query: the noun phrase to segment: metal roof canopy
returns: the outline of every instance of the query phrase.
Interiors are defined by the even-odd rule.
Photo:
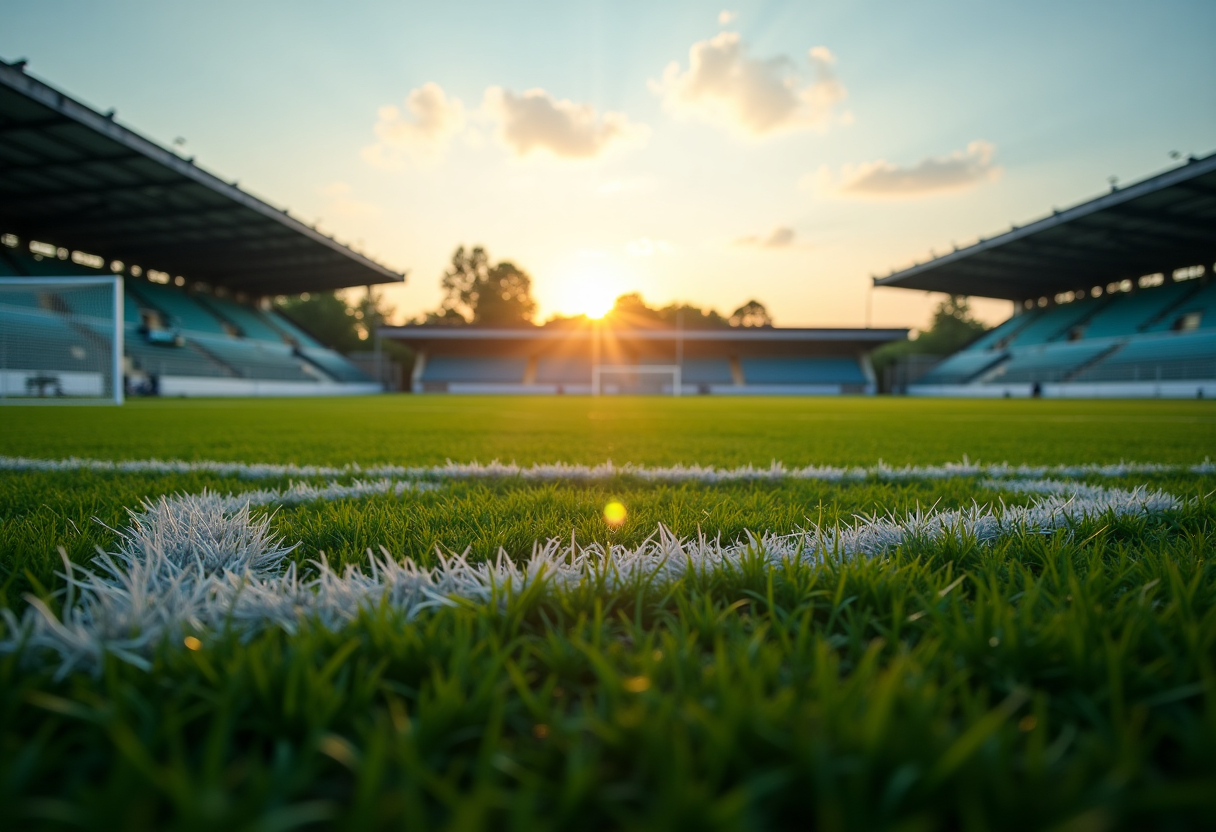
[[[516,356],[533,352],[578,354],[594,351],[597,338],[600,345],[642,354],[666,354],[682,343],[688,357],[711,356],[726,352],[748,356],[813,355],[851,355],[869,351],[888,342],[907,338],[908,329],[814,328],[703,328],[677,330],[673,328],[616,328],[606,325],[499,328],[463,326],[410,325],[377,329],[381,337],[395,340],[434,354],[470,356]]]
[[[1210,268],[1216,257],[1216,153],[1160,174],[1112,192],[992,238],[875,280],[873,285],[1021,301],[1071,290],[1085,290],[1114,281],[1200,264]]]
[[[496,327],[425,325],[410,325],[398,327],[382,327],[377,330],[382,337],[409,342],[428,342],[521,341],[554,342],[577,340],[591,341],[598,333],[618,339],[657,342],[682,340],[686,342],[781,343],[835,343],[844,342],[873,346],[906,337],[908,329],[735,327],[729,328],[694,328],[679,330],[672,328],[615,328],[610,326],[556,327]]]
[[[288,294],[403,281],[405,277],[353,251],[280,210],[223,181],[185,159],[114,122],[112,113],[104,115],[25,74],[23,63],[0,63],[0,229],[128,262],[257,295]]]

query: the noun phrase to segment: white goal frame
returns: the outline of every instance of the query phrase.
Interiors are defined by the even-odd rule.
[[[111,376],[112,388],[109,396],[95,399],[79,398],[6,397],[3,385],[0,385],[0,405],[32,405],[65,404],[87,405],[106,404],[122,405],[124,400],[124,282],[121,275],[46,277],[0,277],[0,286],[21,286],[52,291],[55,287],[74,288],[90,286],[111,286],[113,331]]]
[[[672,395],[677,397],[681,395],[682,381],[682,368],[679,364],[663,365],[611,365],[597,364],[592,366],[592,394],[599,397],[602,393],[602,378],[604,374],[670,374],[672,378]]]

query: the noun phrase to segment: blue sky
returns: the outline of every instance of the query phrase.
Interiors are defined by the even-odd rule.
[[[754,296],[767,304],[780,324],[851,325],[863,323],[870,276],[1101,193],[1112,175],[1128,182],[1172,165],[1168,152],[1204,154],[1216,149],[1216,2],[1087,2],[549,3],[77,2],[6,0],[0,28],[0,57],[29,59],[28,71],[101,109],[117,108],[120,121],[166,145],[181,135],[202,166],[324,227],[411,276],[391,297],[402,317],[437,305],[439,277],[455,245],[480,243],[531,272],[543,313],[588,309],[615,292],[638,290],[653,302],[689,300],[729,311]],[[873,323],[920,325],[935,299],[921,294],[881,290],[873,298]],[[1008,303],[976,304],[992,320],[1008,314]]]

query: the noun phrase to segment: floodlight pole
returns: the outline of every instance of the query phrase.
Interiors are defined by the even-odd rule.
[[[593,370],[592,387],[592,395],[597,397],[601,395],[601,377],[600,373],[601,351],[601,342],[600,344],[602,319],[592,319],[592,366]]]
[[[113,345],[113,397],[115,405],[122,405],[124,401],[125,389],[123,369],[124,337],[124,278],[120,275],[114,275],[113,294],[115,335]]]
[[[677,310],[676,353],[676,366],[680,369],[675,373],[673,395],[677,397],[681,395],[683,358],[683,330],[684,310],[681,308]]]

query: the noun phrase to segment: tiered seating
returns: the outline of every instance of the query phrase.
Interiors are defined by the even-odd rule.
[[[1112,297],[1108,305],[1095,314],[1086,325],[1083,335],[1085,339],[1124,336],[1140,330],[1164,310],[1175,303],[1191,291],[1192,287],[1185,284],[1173,284],[1132,294],[1124,294]]]
[[[995,346],[1006,339],[1010,338],[1043,314],[1042,310],[1035,309],[1016,316],[1012,317],[984,334],[965,349],[971,351],[986,350]]]
[[[1008,353],[1001,351],[968,349],[948,358],[936,366],[916,383],[923,384],[946,384],[955,385],[968,383],[1006,357]]]
[[[77,331],[67,324],[63,318],[51,312],[3,305],[0,309],[0,334],[5,350],[5,363],[9,369],[57,371],[68,370],[96,371],[108,369],[102,366],[104,356]]]
[[[361,383],[373,380],[343,356],[335,351],[318,347],[300,347],[297,351],[318,366],[325,372],[339,381],[348,383],[357,382]]]
[[[302,347],[308,347],[325,348],[321,344],[297,326],[285,316],[273,311],[262,313],[273,327],[293,339]]]
[[[1177,321],[1188,313],[1200,313],[1199,329],[1216,329],[1216,282],[1201,287],[1197,287],[1175,307],[1160,319],[1145,327],[1144,332],[1164,332],[1173,329]]]
[[[536,382],[541,383],[572,384],[590,384],[592,380],[592,370],[590,361],[574,358],[569,359],[561,358],[540,358],[537,363]]]
[[[1216,378],[1216,331],[1172,335],[1132,340],[1116,352],[1078,374],[1076,381],[1161,381]]]
[[[169,345],[160,346],[147,343],[138,333],[128,333],[124,345],[124,352],[131,361],[133,369],[158,376],[229,377],[236,377],[233,373],[190,345],[179,347]]]
[[[255,379],[315,381],[315,377],[304,370],[299,360],[287,345],[226,337],[216,337],[193,335],[189,340],[233,369],[242,377]]]
[[[1097,311],[1107,300],[1103,299],[1078,301],[1053,308],[1039,314],[1036,318],[1019,330],[1009,343],[1009,346],[1022,347],[1044,343],[1064,337],[1069,330]]]
[[[1089,343],[1079,342],[1043,345],[1013,351],[1010,360],[999,369],[990,382],[996,383],[1033,382],[1057,382],[1066,380],[1073,372],[1112,348],[1110,342]]]
[[[681,370],[681,380],[683,384],[731,384],[733,380],[729,362],[723,359],[688,359],[683,362]]]
[[[521,383],[526,372],[527,359],[501,358],[472,358],[437,356],[427,362],[422,375],[422,381],[439,381],[469,383]]]
[[[128,282],[128,289],[142,304],[165,314],[171,327],[191,332],[228,335],[220,321],[208,312],[186,293],[170,287],[146,282]]]
[[[781,385],[854,384],[867,384],[867,379],[856,359],[840,357],[836,358],[744,358],[740,360],[746,384]]]
[[[223,319],[236,326],[246,338],[272,342],[283,342],[283,336],[260,316],[254,309],[225,298],[199,296],[198,301]]]

